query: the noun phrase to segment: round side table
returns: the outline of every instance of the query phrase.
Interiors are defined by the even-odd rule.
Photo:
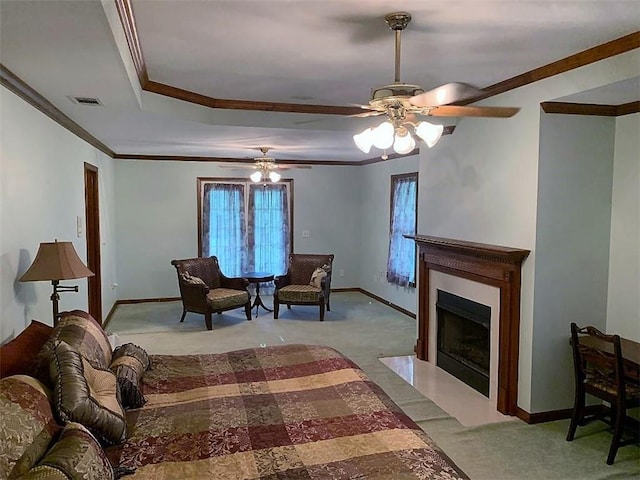
[[[247,279],[250,283],[255,284],[256,294],[252,307],[256,307],[256,317],[257,319],[259,308],[261,307],[267,311],[272,312],[273,310],[268,308],[263,302],[260,296],[259,288],[261,284],[259,283],[272,281],[274,279],[274,275],[266,272],[246,272],[241,276]]]

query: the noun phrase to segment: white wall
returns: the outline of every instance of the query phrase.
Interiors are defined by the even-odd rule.
[[[608,297],[606,330],[610,333],[617,333],[624,337],[640,341],[640,113],[616,118],[612,206]]]
[[[534,350],[545,349],[544,343],[534,342],[533,308],[536,247],[535,240],[537,205],[539,132],[540,128],[540,102],[546,101],[637,76],[637,66],[640,61],[640,50],[629,52],[543,80],[486,100],[481,104],[490,105],[517,106],[522,108],[516,116],[507,120],[470,118],[460,120],[454,134],[444,138],[431,150],[425,149],[421,152],[419,190],[419,233],[424,234],[528,249],[532,252],[523,264],[518,394],[518,406],[529,412],[540,411],[532,401],[531,393]],[[537,371],[536,375],[546,376],[551,372]]]
[[[361,233],[363,241],[359,261],[360,265],[359,286],[364,289],[413,313],[417,313],[417,295],[416,288],[402,287],[387,282],[386,277],[390,222],[390,199],[391,175],[414,172],[418,172],[419,166],[419,155],[390,160],[373,164],[360,168],[359,172],[362,192],[361,204],[358,212],[361,218]]]
[[[541,118],[538,181],[538,196],[533,324],[533,362],[531,398],[537,412],[570,408],[573,402],[574,384],[567,380],[573,377],[573,362],[568,342],[571,321],[581,326],[592,325],[604,331],[607,313],[607,296],[615,124],[615,117],[605,117],[547,114],[542,113]]]
[[[102,261],[104,266],[103,289],[103,316],[107,313],[115,301],[115,295],[107,286],[115,279],[114,262],[115,240],[111,226],[113,222],[112,187],[112,160],[2,87],[0,91],[0,131],[2,135],[0,145],[0,342],[12,338],[34,319],[52,324],[51,282],[21,283],[17,280],[31,264],[41,242],[72,241],[81,259],[86,260],[86,244],[84,234],[79,239],[76,234],[76,216],[84,218],[84,161],[99,167],[102,241]],[[61,282],[65,285],[79,285],[79,293],[61,293],[60,309],[88,308],[87,279]]]
[[[170,264],[171,259],[197,257],[197,177],[243,177],[251,171],[223,169],[217,164],[198,162],[160,162],[131,160],[115,162],[116,230],[118,241],[117,267],[119,278],[118,299],[129,299],[175,297],[179,295],[175,270]],[[335,254],[332,288],[359,287],[359,253],[361,249],[360,198],[360,167],[337,167],[315,166],[311,169],[288,170],[283,177],[294,179],[294,251],[301,253],[331,253]],[[300,233],[309,229],[310,237],[304,239]],[[339,276],[340,270],[344,270],[344,277]]]

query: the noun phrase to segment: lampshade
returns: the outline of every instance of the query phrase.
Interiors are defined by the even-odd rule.
[[[362,132],[353,136],[353,139],[356,145],[361,151],[365,153],[369,153],[373,144],[373,132],[372,128],[367,128]]]
[[[33,263],[20,279],[20,282],[73,279],[94,276],[94,273],[85,266],[78,256],[71,242],[55,242],[51,243],[41,243]]]
[[[415,128],[415,133],[422,139],[423,139],[429,148],[433,147],[438,141],[442,135],[444,130],[444,125],[436,125],[425,121],[421,121]]]
[[[272,183],[276,183],[280,180],[281,176],[278,172],[272,171],[269,174],[269,179],[270,179]]]
[[[259,171],[256,171],[250,175],[250,178],[252,182],[257,183],[261,181],[262,177],[262,172],[258,170]]]
[[[389,148],[393,143],[395,130],[394,125],[387,121],[382,123],[374,129],[372,133],[373,139],[373,144],[376,148],[383,149],[383,150]]]
[[[404,127],[396,132],[395,139],[393,146],[394,151],[399,154],[407,154],[411,152],[416,146],[416,142],[406,129]]]

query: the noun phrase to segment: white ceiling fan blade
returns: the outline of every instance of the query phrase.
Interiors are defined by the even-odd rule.
[[[443,85],[410,98],[410,103],[415,106],[421,107],[425,107],[445,105],[477,96],[481,91],[475,87],[464,83],[452,82]]]

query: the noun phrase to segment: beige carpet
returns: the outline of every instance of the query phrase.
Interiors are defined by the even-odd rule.
[[[614,466],[607,466],[605,462],[611,435],[602,424],[596,423],[579,429],[574,442],[565,442],[568,420],[530,426],[518,420],[476,427],[465,427],[408,384],[379,361],[379,357],[412,354],[416,336],[416,321],[360,293],[341,292],[331,294],[332,312],[327,312],[324,323],[318,321],[318,309],[310,307],[281,308],[280,319],[274,320],[271,314],[261,309],[259,317],[248,322],[241,310],[213,316],[213,331],[206,331],[202,315],[188,314],[183,324],[179,322],[182,309],[180,302],[131,304],[119,306],[107,327],[108,332],[117,334],[122,341],[139,344],[151,353],[174,354],[203,353],[218,353],[237,349],[289,343],[312,343],[332,346],[351,358],[402,407],[473,480],[593,480],[640,479],[640,448],[634,445],[620,448]],[[265,303],[271,304],[269,297],[265,294]]]

